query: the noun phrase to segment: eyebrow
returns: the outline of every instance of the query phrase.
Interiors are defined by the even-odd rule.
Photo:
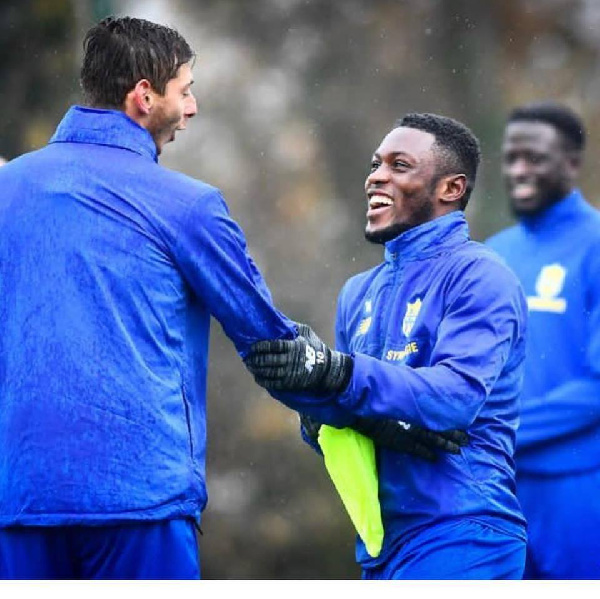
[[[414,161],[415,157],[409,153],[401,150],[397,151],[394,151],[389,153],[390,156],[395,157],[400,156],[404,156]],[[374,152],[373,157],[376,158],[380,159],[382,157],[381,156],[378,151]]]

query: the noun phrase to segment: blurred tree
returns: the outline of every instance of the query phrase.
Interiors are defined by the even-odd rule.
[[[0,3],[0,94],[3,99],[3,106],[0,115],[0,153],[9,158],[38,147],[47,141],[64,109],[65,98],[75,91],[74,72],[75,66],[72,54],[74,39],[74,18],[71,1],[65,0],[46,1],[40,0],[11,0]]]
[[[3,0],[0,4],[0,94],[4,102],[0,116],[0,155],[10,158],[44,145],[53,132],[69,103],[79,101],[78,73],[82,32],[88,28],[93,21],[107,15],[113,6],[111,0]]]

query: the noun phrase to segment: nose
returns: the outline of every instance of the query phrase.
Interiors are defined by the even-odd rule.
[[[365,187],[367,188],[381,184],[389,181],[389,169],[383,163],[373,168],[366,178]]]
[[[530,163],[524,158],[520,157],[514,159],[508,163],[505,167],[505,172],[512,178],[518,179],[519,178],[528,177],[530,170]]]
[[[184,113],[186,118],[190,118],[194,117],[197,113],[197,102],[195,96],[192,94],[190,94],[186,101],[184,109]]]

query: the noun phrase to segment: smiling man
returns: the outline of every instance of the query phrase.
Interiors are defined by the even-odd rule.
[[[515,108],[508,118],[502,146],[502,168],[512,211],[520,222],[490,238],[488,244],[503,256],[522,282],[527,298],[530,315],[523,387],[521,423],[517,435],[517,492],[528,522],[529,536],[526,577],[540,579],[600,579],[600,504],[597,500],[600,488],[600,213],[586,202],[577,186],[585,140],[585,131],[580,118],[568,107],[552,102],[542,102]]]
[[[378,555],[370,555],[361,537],[357,538],[356,555],[366,579],[519,579],[525,564],[526,525],[515,495],[513,454],[518,420],[527,309],[522,290],[514,274],[485,246],[470,239],[464,212],[474,185],[480,157],[478,141],[467,127],[452,119],[432,114],[408,114],[387,134],[373,155],[365,185],[367,204],[365,236],[369,241],[384,245],[384,262],[348,280],[339,295],[336,323],[336,350],[331,350],[315,335],[255,344],[246,360],[257,381],[291,406],[302,410],[308,394],[313,394],[315,405],[334,405],[360,417],[393,418],[438,432],[454,429],[467,431],[470,441],[458,454],[442,454],[436,462],[426,462],[410,455],[394,453],[380,446],[376,450],[380,504],[384,530],[383,546]],[[315,433],[304,429],[304,435],[314,442]]]

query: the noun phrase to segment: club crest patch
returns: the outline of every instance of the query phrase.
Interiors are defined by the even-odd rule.
[[[407,338],[410,334],[416,321],[418,315],[421,308],[422,302],[420,298],[418,298],[413,302],[408,302],[406,312],[402,322],[402,331]]]
[[[536,280],[535,288],[536,292],[536,296],[527,296],[528,308],[533,311],[541,311],[559,313],[564,313],[566,310],[566,299],[560,296],[563,289],[567,271],[563,266],[557,263],[553,263],[542,268]]]
[[[543,267],[538,276],[536,282],[536,291],[539,297],[546,298],[554,298],[559,295],[562,290],[566,274],[566,269],[559,264],[555,263]]]

